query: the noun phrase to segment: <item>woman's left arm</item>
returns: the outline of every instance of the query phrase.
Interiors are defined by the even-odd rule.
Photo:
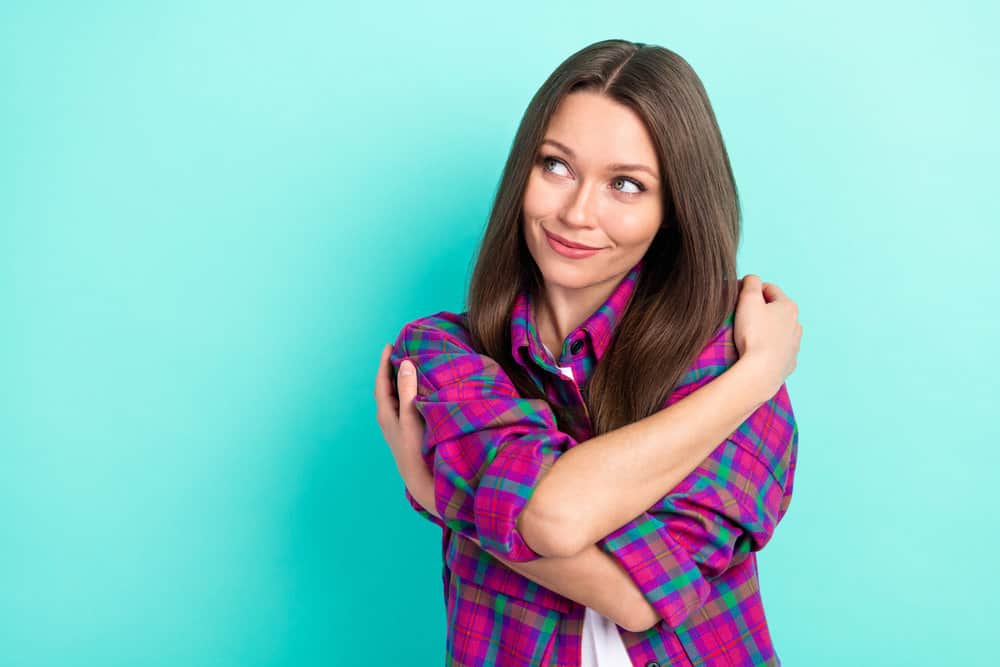
[[[596,610],[627,630],[638,632],[649,628],[659,620],[658,614],[627,570],[620,565],[616,558],[594,544],[569,557],[542,557],[526,562],[515,562],[502,558],[495,553],[491,555],[509,568],[536,583],[567,598]],[[386,375],[388,345],[383,354],[375,391],[379,423],[390,448],[398,471],[406,486],[406,494],[415,508],[443,528],[447,526],[436,509],[433,474],[419,451],[424,435],[424,422],[412,403],[416,390],[416,377],[407,373],[409,363],[402,365],[398,379],[399,397],[392,388]],[[469,539],[483,548],[477,537],[459,533],[454,539]]]

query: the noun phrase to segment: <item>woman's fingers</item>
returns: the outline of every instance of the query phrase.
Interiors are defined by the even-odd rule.
[[[389,359],[392,347],[388,342],[382,349],[378,370],[376,376],[374,394],[376,402],[376,416],[379,423],[384,424],[397,417],[399,407],[395,391],[392,386],[392,368]]]
[[[789,298],[781,288],[776,283],[763,283],[763,292],[765,299],[769,302],[784,300],[789,300]]]
[[[742,301],[748,301],[763,302],[761,291],[761,279],[755,274],[748,274],[741,279],[741,290],[738,298]]]
[[[764,297],[770,303],[781,303],[790,311],[793,317],[798,317],[798,308],[797,303],[793,300],[779,287],[773,283],[764,283]]]
[[[422,425],[422,418],[412,402],[417,394],[417,383],[416,368],[410,360],[404,360],[400,365],[399,373],[397,377],[397,384],[399,392],[399,419],[403,429]]]

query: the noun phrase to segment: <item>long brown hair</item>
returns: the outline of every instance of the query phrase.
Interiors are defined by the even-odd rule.
[[[579,89],[598,92],[634,110],[648,127],[659,160],[664,214],[661,226],[644,257],[641,276],[606,351],[589,379],[586,398],[594,437],[658,412],[699,352],[734,309],[739,290],[736,274],[736,255],[740,231],[738,195],[724,143],[704,87],[691,66],[680,55],[660,46],[613,39],[596,42],[571,55],[550,75],[530,101],[514,139],[472,273],[466,301],[469,329],[475,348],[498,362],[524,397],[549,400],[511,356],[511,312],[518,292],[526,289],[537,295],[543,287],[542,276],[526,246],[521,221],[523,198],[535,157],[551,116],[564,96]],[[558,405],[552,405],[558,424],[565,426],[568,416]]]

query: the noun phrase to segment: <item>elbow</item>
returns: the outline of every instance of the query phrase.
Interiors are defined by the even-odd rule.
[[[544,557],[568,558],[576,555],[581,552],[586,545],[580,545],[578,540],[573,538],[572,534],[564,528],[566,523],[550,517],[542,516],[528,504],[518,516],[516,526],[522,537],[529,547]]]
[[[654,627],[663,620],[660,614],[653,606],[640,588],[632,583],[630,583],[618,591],[617,599],[622,610],[621,615],[621,621],[616,621],[619,626],[630,632],[637,633],[645,632]]]
[[[657,625],[662,620],[650,603],[643,598],[640,602],[631,605],[622,622],[618,623],[621,627],[631,632],[638,633],[646,632]]]

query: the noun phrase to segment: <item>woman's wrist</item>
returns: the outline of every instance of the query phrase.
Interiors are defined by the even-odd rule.
[[[434,483],[433,477],[426,465],[421,462],[421,466],[409,470],[404,476],[404,482],[409,490],[411,495],[423,506],[426,511],[440,518],[435,506]]]
[[[394,450],[393,455],[397,470],[407,487],[412,487],[411,482],[422,479],[422,474],[426,475],[430,474],[426,463],[419,452],[409,452]]]
[[[746,388],[747,396],[751,399],[754,411],[769,400],[780,389],[780,382],[776,387],[773,383],[772,375],[768,371],[766,366],[759,358],[748,355],[740,358],[726,371],[739,377]]]

